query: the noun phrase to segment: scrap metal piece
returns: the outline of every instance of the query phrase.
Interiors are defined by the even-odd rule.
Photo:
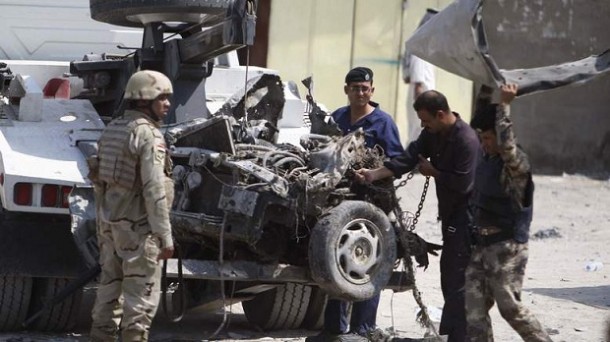
[[[253,218],[259,194],[260,193],[254,191],[250,191],[238,188],[237,187],[223,186],[221,195],[218,204],[218,208],[228,212],[236,213],[248,216]]]
[[[231,129],[231,118],[226,116],[217,116],[209,119],[197,119],[174,125],[165,129],[165,137],[169,144],[178,147],[197,147],[203,149],[231,154],[235,154],[235,147]]]
[[[482,18],[481,9],[482,4],[480,0],[460,0],[452,3],[417,29],[404,45],[407,52],[459,76],[491,86],[496,86],[503,83],[504,79],[498,68],[489,54]]]
[[[489,52],[482,16],[482,0],[458,0],[448,6],[415,31],[405,45],[407,53],[411,53],[429,62],[450,72],[476,82],[495,87],[508,82],[517,84],[519,88],[518,96],[549,90],[571,84],[580,84],[600,75],[610,71],[610,50],[579,60],[556,65],[527,69],[502,70],[498,67]]]
[[[246,281],[287,282],[298,283],[310,283],[311,279],[306,268],[284,264],[265,264],[249,261],[227,261],[220,265],[217,261],[213,261],[190,259],[183,259],[183,278],[188,279],[228,280],[235,281],[241,280]],[[168,259],[167,266],[167,277],[176,277],[178,272],[177,259]]]
[[[247,109],[247,120],[266,120],[276,128],[281,117],[285,101],[284,92],[282,82],[278,75],[268,74],[252,78],[247,83],[246,88],[235,93],[213,116],[224,115],[232,117],[238,120],[244,117],[244,102]]]
[[[576,61],[556,65],[527,69],[500,70],[507,82],[519,84],[518,96],[552,89],[566,85],[583,83],[597,76],[610,70],[610,50],[607,50],[601,54],[592,56]]]
[[[307,182],[306,187],[307,191],[318,191],[332,189],[339,183],[352,163],[362,159],[366,152],[364,136],[362,128],[337,140],[334,144],[330,144],[325,148],[310,154],[309,168],[322,170],[321,172],[315,175]]]
[[[330,114],[319,106],[315,101],[313,97],[313,80],[311,76],[302,80],[302,84],[309,90],[306,98],[308,105],[308,116],[311,124],[310,133],[329,136],[342,136],[343,134],[341,130]]]
[[[211,261],[191,259],[183,259],[183,278],[190,279],[227,280],[236,281],[240,280],[247,281],[256,281],[272,283],[282,283],[286,282],[306,284],[311,284],[313,281],[307,269],[302,267],[284,264],[264,264],[248,261],[226,261],[221,265],[216,261]],[[391,276],[390,280],[385,288],[400,292],[412,289],[414,283],[412,275],[405,272],[394,271]],[[167,259],[167,276],[171,278],[177,277],[178,272],[177,259]]]
[[[239,169],[269,184],[270,188],[278,195],[281,197],[286,198],[288,194],[289,186],[287,181],[273,172],[259,166],[251,161],[247,160],[227,161],[229,160],[223,162],[223,165]]]

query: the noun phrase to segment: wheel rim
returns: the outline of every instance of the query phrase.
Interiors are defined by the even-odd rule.
[[[366,219],[357,219],[346,224],[341,231],[336,245],[335,254],[337,264],[341,274],[346,280],[354,284],[363,284],[369,282],[374,275],[382,252],[381,239],[381,232],[378,226]]]

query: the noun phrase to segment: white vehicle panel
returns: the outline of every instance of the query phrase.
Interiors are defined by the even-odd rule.
[[[141,45],[142,33],[141,29],[119,27],[94,21],[90,17],[89,0],[65,0],[59,1],[37,0],[0,0],[0,30],[3,34],[0,38],[0,59],[16,59],[64,61],[81,60],[84,54],[104,52],[124,54],[130,50],[118,49],[117,46],[126,47],[137,47]]]
[[[67,208],[40,208],[38,189],[43,184],[73,185],[88,183],[84,177],[89,172],[83,154],[76,145],[76,136],[80,140],[97,140],[104,126],[101,120],[88,100],[66,100],[44,99],[43,104],[43,114],[41,122],[23,122],[15,120],[14,106],[4,105],[2,109],[4,114],[0,120],[0,149],[1,153],[0,166],[0,171],[4,175],[3,198],[6,209],[18,211],[50,212],[67,213]],[[13,195],[12,191],[14,184],[20,182],[25,182],[34,184],[33,206],[17,206],[12,202]]]
[[[5,177],[12,174],[26,177],[47,179],[51,176],[55,181],[73,183],[84,183],[83,174],[87,175],[87,168],[82,154],[70,137],[72,131],[82,129],[102,129],[104,126],[101,120],[88,100],[66,100],[44,99],[43,104],[43,113],[42,122],[23,122],[7,118],[2,120],[0,143],[0,149],[3,155]],[[100,134],[96,131],[91,131],[91,139],[95,140]]]

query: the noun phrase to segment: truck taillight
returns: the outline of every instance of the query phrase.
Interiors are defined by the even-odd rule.
[[[69,200],[68,202],[69,195],[72,189],[72,187],[68,186],[62,186],[61,189],[61,196],[62,194],[61,201],[61,207],[64,208],[68,208],[69,202]]]
[[[4,184],[4,174],[2,173],[0,173],[0,185],[3,186]]]
[[[41,203],[43,207],[55,207],[57,206],[59,190],[59,186],[56,185],[46,184],[42,186],[42,194]]]
[[[72,188],[69,186],[62,186],[49,184],[45,184],[42,188],[42,194],[41,203],[43,207],[57,207],[68,208],[68,199],[70,192]]]
[[[16,183],[14,187],[13,196],[14,196],[13,201],[14,199],[15,204],[20,205],[27,206],[32,205],[32,183]]]

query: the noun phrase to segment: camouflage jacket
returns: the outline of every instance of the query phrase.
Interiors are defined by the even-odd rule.
[[[99,180],[96,184],[96,195],[98,219],[110,223],[122,221],[127,221],[142,225],[146,223],[150,226],[152,233],[160,239],[163,247],[173,246],[169,216],[169,207],[173,198],[173,183],[169,175],[170,164],[164,139],[158,128],[158,124],[154,122],[146,115],[137,111],[129,110],[122,116],[112,121],[104,131],[99,141]]]
[[[517,144],[516,138],[512,128],[512,122],[510,118],[510,106],[499,104],[497,108],[495,124],[495,128],[499,150],[499,154],[504,163],[503,169],[501,174],[500,181],[505,193],[509,195],[518,208],[521,209],[525,199],[525,193],[528,182],[531,175],[531,167],[527,155]]]

